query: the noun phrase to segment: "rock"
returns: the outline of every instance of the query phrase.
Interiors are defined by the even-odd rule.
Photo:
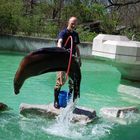
[[[130,112],[136,112],[134,113],[138,112],[138,109],[134,106],[130,106],[132,107],[116,107],[104,108],[100,109],[100,113],[106,116],[110,117],[125,118],[125,114],[126,114]]]
[[[53,104],[42,105],[38,105],[28,104],[22,103],[20,106],[20,114],[21,114],[26,117],[28,117],[28,115],[37,115],[49,118],[54,118],[63,112],[64,108],[57,109],[53,107]],[[90,109],[83,107],[76,107],[73,112],[72,122],[77,123],[77,122],[80,123],[84,123],[86,124],[91,122],[97,118],[96,113],[96,111],[92,109]]]
[[[128,114],[130,112],[137,113],[139,111],[136,107],[132,106],[130,107],[118,107],[104,108],[100,109],[100,114],[102,114],[104,116],[110,117],[121,118],[125,118],[126,114]]]
[[[8,109],[8,106],[6,104],[2,103],[0,103],[0,111],[4,111]]]
[[[140,115],[139,112],[138,108],[134,107],[136,106],[133,106],[129,107],[114,107],[106,108],[108,107],[100,109],[100,113],[102,117],[112,122],[118,123],[122,125],[126,125],[130,124],[139,120],[140,119],[138,119]]]

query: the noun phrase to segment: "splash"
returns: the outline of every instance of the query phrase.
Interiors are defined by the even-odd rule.
[[[93,127],[92,131],[92,135],[96,136],[97,137],[102,137],[106,135],[111,133],[112,128],[113,124],[107,124],[101,123],[103,124],[97,124]]]
[[[49,134],[62,137],[73,139],[75,139],[86,140],[84,139],[91,140],[89,139],[97,140],[106,135],[110,134],[112,129],[113,123],[110,124],[109,122],[101,122],[101,124],[94,124],[92,123],[88,125],[85,125],[77,123],[72,123],[73,113],[73,109],[74,111],[77,102],[75,103],[72,102],[72,100],[68,103],[67,107],[63,109],[62,113],[56,118],[56,122],[47,127],[42,127],[42,130]]]
[[[140,114],[139,113],[129,112],[125,114],[125,118],[124,118],[126,121],[128,125],[134,123],[136,123],[140,121]]]
[[[62,114],[61,112],[59,116],[57,116],[56,121],[55,123],[51,125],[47,128],[43,127],[42,129],[46,132],[50,134],[59,136],[63,137],[72,138],[81,138],[82,134],[81,136],[81,132],[78,131],[80,130],[76,130],[76,124],[74,124],[71,122],[73,117],[73,110],[75,109],[76,103],[77,102],[73,103],[72,99],[71,99],[66,108],[63,109]]]

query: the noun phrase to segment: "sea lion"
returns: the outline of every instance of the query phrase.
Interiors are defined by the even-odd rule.
[[[62,71],[67,71],[67,69],[69,61],[70,53],[66,50],[62,48],[55,47],[52,47],[48,48],[42,48],[32,52],[25,56],[21,62],[17,71],[14,78],[14,90],[15,94],[18,94],[20,92],[20,88],[21,88],[25,80],[28,78],[49,72]],[[80,67],[74,56],[72,56],[70,69],[69,73],[69,77],[73,80],[74,84],[74,93],[73,100],[74,100],[78,97],[80,97],[80,88],[81,76],[81,72]]]

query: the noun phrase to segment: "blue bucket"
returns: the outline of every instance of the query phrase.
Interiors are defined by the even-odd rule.
[[[71,97],[71,93],[70,95],[67,91],[62,90],[64,91],[60,91],[59,94],[58,98],[59,100],[59,106],[64,108],[68,105],[67,104]]]

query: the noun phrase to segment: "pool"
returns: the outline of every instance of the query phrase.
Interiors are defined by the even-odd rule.
[[[125,106],[136,106],[140,109],[140,101],[136,98],[129,95],[122,94],[117,92],[117,88],[120,82],[120,73],[112,66],[101,61],[82,59],[82,66],[81,97],[78,101],[78,105],[86,107],[96,109],[99,119],[92,123],[88,125],[74,124],[70,124],[66,122],[62,122],[61,124],[57,124],[57,120],[49,120],[51,119],[37,117],[25,118],[19,114],[19,107],[20,103],[39,104],[50,104],[53,100],[53,90],[55,83],[56,73],[49,73],[28,79],[23,86],[19,95],[14,95],[13,86],[13,79],[18,66],[20,62],[24,55],[13,53],[0,53],[0,101],[8,105],[11,109],[8,111],[0,112],[0,140],[67,140],[71,139],[82,140],[125,140],[123,139],[132,140],[140,140],[140,115],[136,114],[133,114],[130,122],[126,125],[124,125],[101,118],[99,112],[102,107]],[[67,90],[67,84],[62,88]]]

